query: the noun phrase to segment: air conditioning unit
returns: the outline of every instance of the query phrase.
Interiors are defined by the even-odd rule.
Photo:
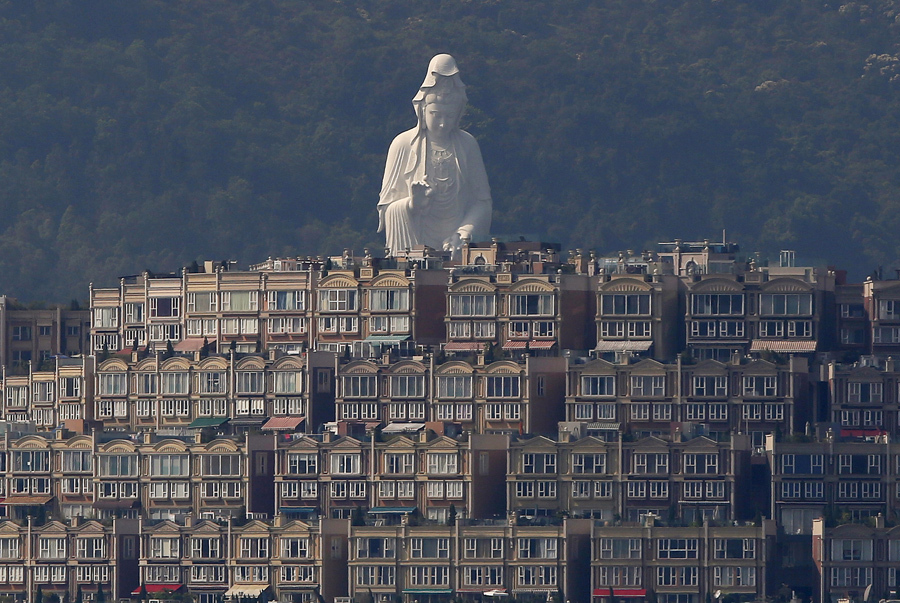
[[[200,514],[200,518],[204,520],[215,520],[217,515],[213,512],[201,512]]]
[[[249,511],[246,515],[248,519],[253,520],[258,520],[265,521],[269,520],[269,513],[249,513]]]

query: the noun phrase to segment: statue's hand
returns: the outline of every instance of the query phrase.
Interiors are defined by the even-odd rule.
[[[421,209],[427,206],[429,202],[429,198],[431,194],[431,187],[425,182],[420,181],[411,183],[411,188],[410,209]]]
[[[444,240],[442,246],[444,251],[448,251],[455,252],[459,250],[462,246],[462,242],[459,233],[455,233]]]

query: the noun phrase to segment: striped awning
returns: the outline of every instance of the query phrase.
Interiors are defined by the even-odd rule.
[[[557,343],[552,340],[531,340],[529,344],[530,349],[537,350],[545,350],[550,349]]]
[[[446,351],[476,351],[484,349],[484,344],[480,342],[449,342],[443,346]]]
[[[273,417],[262,426],[260,430],[277,431],[294,431],[305,419],[305,417]]]
[[[525,349],[528,345],[529,342],[524,340],[511,340],[503,343],[502,349],[506,350],[515,349]]]
[[[653,341],[599,341],[595,349],[596,351],[605,352],[645,351],[649,350],[652,345]]]
[[[806,340],[763,340],[757,339],[752,342],[750,350],[752,352],[768,351],[775,352],[791,352],[802,353],[815,352],[817,342]]]

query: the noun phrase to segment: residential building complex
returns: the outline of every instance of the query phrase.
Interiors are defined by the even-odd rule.
[[[354,257],[269,259],[244,271],[229,262],[207,262],[176,273],[124,276],[114,288],[91,287],[89,311],[15,310],[0,297],[2,381],[0,436],[0,593],[22,601],[45,595],[167,600],[188,593],[200,603],[254,599],[429,603],[511,597],[526,601],[701,603],[711,600],[749,601],[782,594],[783,585],[819,603],[859,597],[868,585],[879,598],[895,597],[900,533],[894,533],[900,497],[900,386],[890,329],[900,329],[900,280],[849,284],[840,270],[796,266],[793,252],[783,252],[776,265],[741,259],[734,243],[676,241],[607,258],[542,242],[494,242],[463,246],[460,262],[426,248],[392,258]]]

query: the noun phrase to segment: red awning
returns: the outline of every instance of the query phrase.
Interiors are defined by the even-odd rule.
[[[646,597],[646,589],[625,589],[613,588],[612,593],[614,597]],[[610,588],[598,588],[593,591],[593,596],[606,597],[610,595]]]
[[[157,593],[165,591],[169,591],[174,592],[184,587],[180,584],[146,584],[145,587],[147,593]],[[141,595],[141,588],[140,586],[131,592],[132,595]]]
[[[530,349],[537,350],[546,350],[550,349],[554,346],[556,342],[552,340],[531,340],[529,344]]]
[[[262,430],[286,431],[294,431],[305,419],[305,417],[273,417],[261,427]]]
[[[504,343],[502,347],[504,350],[513,349],[525,349],[528,345],[528,341],[511,340]]]
[[[479,342],[448,342],[444,347],[445,350],[450,351],[477,351],[484,348],[484,344]]]
[[[886,435],[887,431],[876,429],[841,429],[840,433],[841,437],[874,437]]]

